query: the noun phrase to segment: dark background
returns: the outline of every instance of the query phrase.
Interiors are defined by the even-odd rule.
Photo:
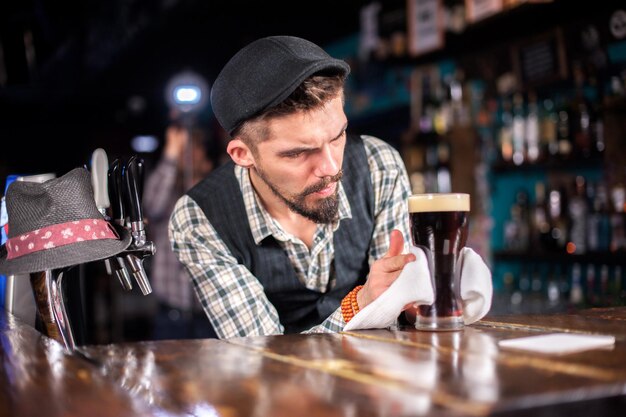
[[[186,0],[36,0],[14,1],[3,0],[0,4],[0,40],[5,71],[0,74],[0,175],[3,184],[7,174],[28,174],[51,172],[61,175],[73,168],[88,163],[94,148],[103,147],[110,158],[127,156],[131,152],[129,139],[138,134],[156,135],[162,142],[164,129],[169,118],[164,90],[170,78],[184,70],[191,70],[203,76],[211,84],[222,66],[240,47],[261,36],[290,34],[307,38],[321,46],[359,30],[359,9],[366,1],[266,2]],[[212,132],[219,131],[208,105],[197,121]],[[35,58],[29,67],[25,37],[31,39]]]

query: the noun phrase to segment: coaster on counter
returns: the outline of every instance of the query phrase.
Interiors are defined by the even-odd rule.
[[[500,340],[498,343],[500,347],[530,351],[548,354],[561,354],[572,353],[592,349],[611,347],[615,344],[615,337],[604,335],[588,335],[564,333],[556,333],[554,334],[549,334],[512,339]]]

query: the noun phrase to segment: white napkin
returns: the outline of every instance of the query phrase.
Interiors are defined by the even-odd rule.
[[[431,305],[435,299],[426,256],[422,249],[411,245],[410,251],[415,255],[416,260],[407,264],[400,275],[392,285],[375,300],[357,313],[344,327],[344,331],[348,331],[360,329],[385,328],[393,325],[406,304],[412,303],[423,305]],[[461,297],[463,301],[464,324],[470,324],[484,317],[491,307],[492,290],[491,272],[480,256],[470,248],[464,248],[460,254],[461,274]]]
[[[415,255],[416,260],[407,264],[399,276],[386,291],[381,294],[378,298],[357,313],[344,327],[344,331],[371,328],[385,328],[391,326],[403,310],[404,306],[410,303],[429,305],[434,302],[434,294],[430,277],[426,255],[422,249],[412,246],[409,250]]]
[[[463,303],[463,318],[465,324],[470,324],[479,320],[489,312],[491,306],[493,291],[491,271],[480,256],[470,248],[466,247],[462,249],[460,256],[461,270],[461,296]]]

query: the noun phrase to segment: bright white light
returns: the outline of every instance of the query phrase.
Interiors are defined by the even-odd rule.
[[[189,113],[201,111],[207,101],[209,93],[209,87],[205,80],[199,75],[193,72],[185,71],[174,76],[168,83],[166,90],[166,99],[169,106],[183,113]]]
[[[175,89],[174,93],[176,102],[182,104],[197,104],[200,100],[202,96],[201,90],[196,86],[180,86]]]
[[[150,153],[155,151],[158,147],[158,141],[155,136],[145,135],[140,135],[134,137],[131,141],[131,145],[132,149],[136,152],[145,153]]]

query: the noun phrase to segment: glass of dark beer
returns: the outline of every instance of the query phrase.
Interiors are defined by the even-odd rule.
[[[463,314],[460,293],[460,268],[459,257],[461,249],[465,247],[468,233],[470,202],[470,194],[456,193],[415,194],[408,197],[411,240],[414,245],[425,251],[435,296],[433,305],[422,305],[408,309],[399,319],[399,325],[409,325],[421,330],[440,331],[461,329],[463,325]]]

